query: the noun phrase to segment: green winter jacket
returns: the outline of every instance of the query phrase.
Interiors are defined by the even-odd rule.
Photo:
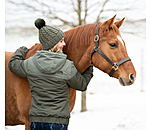
[[[32,98],[30,111],[29,112],[30,118],[30,122],[56,123],[57,124],[68,124],[69,122],[70,115],[69,108],[69,87],[70,87],[76,90],[85,91],[89,82],[93,75],[93,67],[89,67],[82,75],[78,72],[74,65],[75,64],[71,61],[66,59],[67,57],[68,56],[62,53],[57,53],[41,50],[42,51],[37,51],[35,55],[26,60],[24,60],[25,57],[28,50],[26,47],[20,47],[20,48],[16,50],[16,51],[10,60],[8,66],[11,71],[12,72],[21,77],[26,78],[28,79],[31,91]]]

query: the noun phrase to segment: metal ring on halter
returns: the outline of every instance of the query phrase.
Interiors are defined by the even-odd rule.
[[[96,43],[99,39],[99,36],[97,34],[94,38],[94,40]]]
[[[96,52],[99,48],[100,49],[98,45],[98,47],[95,46],[94,49]]]
[[[114,64],[112,67],[113,70],[114,68],[115,72],[117,70],[119,66],[115,63]]]

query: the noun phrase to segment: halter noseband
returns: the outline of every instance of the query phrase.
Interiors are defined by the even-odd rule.
[[[99,44],[98,40],[99,42],[99,27],[101,23],[97,25],[96,36],[94,37],[95,45],[96,45],[93,50],[91,55],[91,59],[92,61],[92,57],[95,52],[97,52],[107,61],[111,64],[112,68],[109,74],[110,78],[113,74],[115,70],[116,71],[118,69],[119,65],[120,65],[127,61],[132,60],[128,57],[122,60],[117,63],[113,63],[100,49]]]

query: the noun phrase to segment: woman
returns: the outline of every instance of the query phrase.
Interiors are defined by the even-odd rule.
[[[69,87],[70,87],[76,90],[85,91],[90,80],[93,76],[93,66],[88,67],[86,71],[81,75],[75,67],[73,62],[66,59],[68,57],[63,53],[63,48],[65,45],[64,39],[64,35],[63,31],[55,27],[50,26],[46,25],[44,20],[39,18],[35,21],[35,25],[39,30],[39,39],[42,45],[42,51],[37,51],[35,55],[24,61],[24,59],[28,50],[27,48],[23,46],[16,50],[16,51],[10,60],[8,66],[11,71],[12,72],[21,77],[27,78],[29,82],[32,97],[31,106],[29,113],[30,117],[30,123],[31,121],[30,128],[32,130],[67,130],[69,122],[70,115],[69,108]]]

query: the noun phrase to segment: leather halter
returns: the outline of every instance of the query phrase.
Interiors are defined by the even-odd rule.
[[[92,57],[95,52],[98,52],[105,60],[111,64],[112,68],[109,74],[110,78],[113,74],[115,70],[116,71],[118,69],[119,65],[120,65],[127,61],[132,60],[128,57],[122,60],[117,63],[113,63],[100,49],[99,44],[99,27],[101,24],[101,23],[97,25],[96,36],[94,37],[95,45],[96,45],[93,50],[91,56],[91,60],[92,62]]]

